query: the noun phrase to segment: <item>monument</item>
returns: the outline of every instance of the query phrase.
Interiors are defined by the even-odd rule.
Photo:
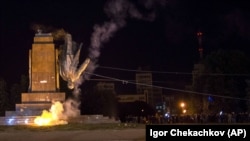
[[[51,106],[53,101],[58,101],[62,102],[65,101],[65,92],[60,92],[59,85],[58,50],[53,42],[53,37],[51,33],[43,33],[39,32],[35,34],[34,41],[32,45],[32,49],[29,50],[29,84],[28,93],[21,93],[21,103],[15,105],[17,111],[6,111],[5,113],[6,121],[8,118],[7,124],[18,124],[29,123],[33,121],[34,117],[41,115],[41,114],[44,109],[49,110]]]
[[[55,47],[53,35],[50,33],[43,33],[39,30],[35,35],[34,40],[32,45],[32,49],[29,50],[29,87],[27,93],[21,93],[21,103],[15,105],[15,111],[5,111],[5,117],[0,117],[0,125],[25,125],[36,124],[35,121],[38,118],[44,118],[40,115],[43,115],[44,111],[50,111],[51,107],[53,107],[54,102],[58,103],[59,102],[65,104],[66,112],[67,114],[67,103],[71,100],[67,99],[66,101],[66,95],[64,92],[60,92],[59,77],[68,82],[68,88],[71,89],[77,90],[81,80],[82,79],[82,75],[91,61],[90,58],[86,58],[84,62],[79,65],[79,59],[81,47],[82,46],[78,47],[72,43],[71,34],[62,34],[65,38],[65,44],[62,48],[58,49]],[[114,119],[110,119],[107,117],[103,117],[103,115],[81,115],[78,109],[76,110],[77,116],[74,118],[69,119],[73,122],[96,123],[110,123],[118,122]],[[74,107],[70,107],[70,114],[74,111]],[[76,98],[79,93],[73,93]]]

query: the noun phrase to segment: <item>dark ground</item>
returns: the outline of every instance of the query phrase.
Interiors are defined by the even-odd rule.
[[[85,130],[65,131],[50,131],[46,132],[22,131],[21,130],[17,131],[13,130],[14,131],[0,131],[0,139],[3,141],[145,141],[146,136],[145,135],[145,129],[132,129],[114,130],[110,129],[106,130],[101,129],[103,130]]]

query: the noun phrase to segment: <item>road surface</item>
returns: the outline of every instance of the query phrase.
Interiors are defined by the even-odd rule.
[[[146,136],[145,133],[145,129],[131,129],[113,130],[111,129],[107,130],[101,129],[103,130],[84,130],[64,131],[46,131],[48,132],[43,131],[37,132],[39,131],[20,131],[22,130],[15,131],[0,131],[0,137],[1,141],[145,141]]]

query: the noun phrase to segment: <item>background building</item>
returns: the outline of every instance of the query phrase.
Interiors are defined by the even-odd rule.
[[[146,98],[146,102],[152,106],[155,107],[161,103],[162,103],[162,90],[161,88],[157,88],[153,86],[153,82],[152,73],[150,72],[137,72],[136,75],[136,86],[137,94],[145,94]]]
[[[115,94],[116,93],[115,90],[115,84],[112,82],[98,82],[96,85],[97,90],[100,91],[109,91]]]

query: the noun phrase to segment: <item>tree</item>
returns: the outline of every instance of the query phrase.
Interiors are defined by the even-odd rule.
[[[25,92],[29,91],[28,90],[29,83],[29,79],[27,75],[21,75],[20,84],[20,89],[22,93]]]
[[[20,102],[21,101],[20,98],[21,100],[20,96],[21,98],[20,94],[21,96],[20,84],[15,83],[15,84],[12,85],[10,91],[10,93],[8,97],[8,101],[7,108],[5,109],[10,110],[14,110],[15,108],[15,104]]]
[[[199,92],[203,92],[205,83],[205,79],[203,73],[205,68],[204,64],[200,63],[201,64],[195,64],[195,65],[194,69],[192,73],[193,73],[193,82],[191,88],[192,91]],[[190,97],[190,101],[192,101],[188,104],[190,109],[189,108],[189,112],[194,113],[204,113],[206,110],[205,106],[202,106],[207,102],[204,99],[207,97],[202,95],[191,94]]]
[[[82,102],[81,107],[83,115],[84,114],[102,114],[101,108],[102,106],[102,101],[100,95],[96,92],[98,91],[91,90],[87,90],[83,93],[82,98]]]
[[[138,119],[138,120],[142,117],[154,116],[157,112],[153,106],[143,101],[136,101],[132,102],[129,102],[119,103],[118,109],[119,109],[118,115],[121,122],[126,122],[126,117],[129,116],[137,117]]]
[[[101,105],[102,112],[104,116],[115,117],[117,117],[117,100],[114,92],[107,90],[103,91],[99,91],[99,95],[101,96],[101,104],[102,106]]]
[[[226,112],[242,112],[247,110],[246,101],[240,99],[246,99],[246,79],[250,76],[244,75],[249,73],[250,64],[249,59],[243,52],[236,50],[219,50],[214,52],[213,52],[206,57],[201,64],[204,65],[204,69],[200,69],[197,74],[199,74],[194,77],[193,82],[193,91],[196,91],[204,93],[210,93],[214,95],[208,96],[197,96],[196,100],[200,98],[199,102],[196,101],[200,106],[202,108],[202,112],[218,112],[222,110]]]
[[[7,96],[8,96],[7,87],[6,81],[2,78],[0,78],[0,116],[4,116],[7,104],[8,99]]]
[[[113,117],[117,117],[117,101],[116,96],[114,92],[110,90],[101,90],[95,89],[93,90],[85,91],[85,92],[82,97],[82,110],[84,114],[101,114],[105,116]]]
[[[250,79],[247,79],[246,81],[247,85],[246,90],[246,98],[247,102],[246,100],[247,104],[247,109],[250,110]]]
[[[10,90],[10,94],[8,96],[8,101],[6,109],[9,110],[15,110],[15,104],[17,103],[21,103],[21,93],[29,91],[28,90],[28,77],[25,75],[21,75],[20,79],[20,83],[15,83],[11,86]]]

